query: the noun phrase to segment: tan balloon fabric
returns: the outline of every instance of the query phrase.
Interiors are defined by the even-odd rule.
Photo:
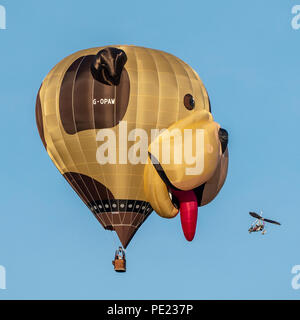
[[[42,141],[50,157],[60,172],[67,180],[103,226],[109,230],[116,230],[125,248],[137,230],[153,210],[145,194],[144,187],[144,164],[100,164],[97,160],[97,150],[101,144],[96,137],[102,129],[111,128],[115,132],[117,144],[116,146],[117,160],[124,149],[128,150],[135,142],[127,140],[127,147],[118,143],[132,130],[138,128],[145,129],[150,138],[152,128],[165,129],[196,111],[203,110],[210,111],[210,105],[207,93],[196,72],[188,65],[173,55],[157,50],[133,46],[117,46],[111,47],[123,50],[126,54],[127,59],[118,85],[108,85],[95,80],[91,73],[91,66],[97,52],[108,47],[101,47],[84,50],[74,53],[57,64],[44,79],[37,98],[36,111],[37,123]],[[195,101],[195,108],[191,110],[186,109],[187,94],[192,95]],[[127,123],[127,133],[122,126],[122,121]]]

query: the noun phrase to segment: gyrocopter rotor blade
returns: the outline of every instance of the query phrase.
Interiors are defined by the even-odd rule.
[[[256,213],[254,212],[249,212],[250,215],[255,218],[266,222],[274,224],[281,225],[279,222],[264,218]]]
[[[280,223],[275,221],[263,218],[264,221],[270,223],[278,225],[282,225]]]
[[[255,218],[261,220],[263,219],[261,216],[254,212],[249,212],[250,215]]]

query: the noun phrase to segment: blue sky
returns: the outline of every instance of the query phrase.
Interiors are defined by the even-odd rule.
[[[291,9],[298,1],[267,0],[187,1],[113,1],[92,0],[78,1],[70,0],[34,1],[0,0],[7,10],[7,30],[0,30],[0,96],[1,116],[0,137],[1,141],[0,228],[0,265],[5,266],[7,273],[7,290],[0,290],[0,299],[300,299],[300,291],[291,289],[292,267],[299,263],[300,218],[299,209],[300,153],[299,149],[300,89],[299,69],[300,32],[291,28]],[[136,235],[127,250],[128,270],[127,274],[117,274],[112,270],[111,259],[118,243],[112,233],[104,231],[96,220],[59,174],[44,150],[35,125],[35,98],[41,82],[52,67],[64,57],[80,49],[111,44],[134,44],[167,51],[189,63],[200,75],[210,95],[214,117],[230,134],[230,163],[227,181],[219,196],[213,202],[199,210],[197,235],[192,243],[187,243],[182,234],[179,217],[170,221],[162,219],[153,213]],[[248,210],[261,210],[269,217],[282,222],[282,227],[270,226],[267,235],[248,234],[247,229],[251,221]]]

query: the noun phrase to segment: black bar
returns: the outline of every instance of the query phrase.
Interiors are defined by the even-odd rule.
[[[300,304],[299,301],[267,300],[260,300],[256,301],[252,300],[218,300],[214,301],[210,300],[116,300],[36,300],[1,300],[0,307],[1,312],[8,311],[11,317],[17,312],[24,316],[27,314],[32,315],[36,313],[40,315],[42,319],[44,315],[57,317],[65,314],[69,316],[73,314],[77,316],[81,315],[85,316],[85,319],[93,314],[93,318],[101,320],[136,319],[191,319],[212,318],[216,315],[221,314],[225,315],[230,313],[244,310],[248,314],[254,307],[254,310],[260,310],[265,307],[269,307],[274,313],[281,309],[284,311],[288,307],[291,313],[292,308],[299,309]]]

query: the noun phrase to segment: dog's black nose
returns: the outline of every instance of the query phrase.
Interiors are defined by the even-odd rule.
[[[109,85],[119,85],[121,76],[124,66],[127,61],[126,53],[122,50],[117,48],[112,47],[108,47],[98,52],[91,65],[91,72],[94,79],[104,84]]]

